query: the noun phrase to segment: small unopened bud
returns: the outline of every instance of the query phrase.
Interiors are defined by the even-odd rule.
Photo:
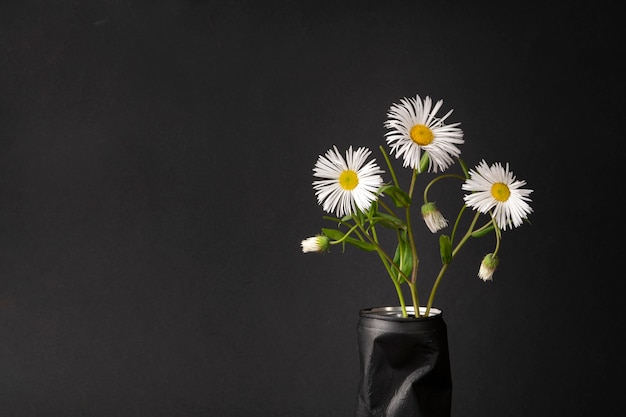
[[[427,202],[421,206],[421,212],[424,220],[427,226],[432,233],[435,233],[442,229],[448,225],[448,221],[444,217],[438,209],[435,203],[431,202]]]
[[[329,243],[330,241],[328,237],[324,235],[315,235],[317,236],[310,237],[302,241],[301,245],[303,253],[314,252],[324,252],[328,249],[330,245]]]
[[[488,253],[483,259],[478,273],[478,277],[485,281],[490,281],[493,279],[493,275],[499,263],[498,257],[492,253]]]

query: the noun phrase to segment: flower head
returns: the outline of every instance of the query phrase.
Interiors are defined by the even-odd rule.
[[[323,235],[315,235],[317,236],[310,237],[302,241],[301,245],[303,253],[314,252],[324,252],[329,249],[330,244],[330,240],[327,236]]]
[[[337,217],[353,214],[358,210],[367,211],[377,197],[376,193],[383,183],[383,179],[379,174],[383,172],[373,159],[366,163],[367,157],[371,154],[370,150],[364,147],[360,147],[355,151],[350,147],[346,153],[345,160],[334,145],[324,156],[320,156],[313,170],[314,176],[322,179],[313,182],[313,187],[316,192],[318,203],[322,205],[324,210],[329,213],[335,213]]]
[[[434,202],[429,202],[422,205],[421,210],[422,215],[425,222],[427,226],[432,233],[435,233],[442,229],[448,225],[448,221],[444,217],[437,207]]]
[[[436,114],[443,104],[443,100],[439,100],[433,107],[431,98],[427,96],[422,100],[418,94],[415,98],[404,98],[400,100],[400,104],[393,104],[387,114],[388,118],[384,125],[390,130],[385,134],[387,143],[398,158],[402,156],[404,160],[403,165],[421,171],[420,162],[423,151],[428,152],[429,162],[428,172],[445,171],[454,161],[453,157],[460,156],[460,149],[455,145],[464,143],[462,130],[458,127],[461,123],[455,123],[447,125],[443,123],[451,114],[453,110],[451,110],[439,119]]]
[[[483,259],[479,270],[478,277],[485,281],[490,281],[493,279],[493,275],[499,263],[498,257],[492,253],[488,253]]]
[[[528,197],[533,190],[520,188],[527,183],[521,180],[516,180],[507,163],[504,169],[500,163],[496,163],[490,166],[483,160],[475,169],[469,171],[470,178],[466,180],[462,186],[463,190],[473,192],[464,196],[465,204],[485,214],[493,209],[492,215],[501,230],[520,226],[532,209],[527,202],[532,201]]]

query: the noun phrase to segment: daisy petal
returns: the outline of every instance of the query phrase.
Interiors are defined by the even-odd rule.
[[[313,182],[313,187],[316,192],[318,204],[322,205],[323,210],[339,217],[356,213],[358,209],[366,212],[377,197],[376,193],[383,183],[382,177],[378,174],[384,173],[373,160],[367,161],[371,151],[363,146],[353,151],[352,146],[346,151],[345,159],[334,145],[333,149],[328,150],[325,155],[319,157],[313,170],[314,176],[320,179]]]

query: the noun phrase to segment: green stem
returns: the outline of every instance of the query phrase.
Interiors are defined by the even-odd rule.
[[[501,233],[502,233],[500,229],[493,218],[492,217],[493,226],[494,224],[494,229],[496,237],[496,246],[493,253],[495,254],[493,255],[497,255],[498,252],[500,247],[501,241]]]
[[[402,292],[402,289],[400,285],[396,280],[392,280],[396,289],[401,308],[402,313],[402,317],[406,318],[408,315],[405,302],[404,300],[404,296]]]
[[[418,173],[414,168],[413,172],[410,185],[408,192],[409,197],[413,198],[412,197],[414,190]]]
[[[386,152],[385,151],[383,146],[379,146],[379,148],[385,160],[391,174],[393,182],[396,187],[400,188],[396,175],[390,160]]]
[[[379,199],[378,204],[381,206],[390,214],[397,217],[396,213],[386,204],[385,203],[384,201],[380,200]]]
[[[370,242],[376,247],[376,251],[384,265],[395,287],[401,307],[403,318],[408,316],[406,309],[406,306],[400,283],[400,278],[402,278],[408,282],[408,277],[404,274],[399,266],[394,263],[392,258],[386,253],[380,245],[376,237],[375,228],[373,231],[374,237],[367,233],[359,222],[355,220],[358,226]],[[396,279],[396,275],[399,277]]]
[[[425,317],[428,317],[433,303],[435,294],[440,283],[449,265],[449,263],[447,264],[443,264],[434,284],[429,297],[425,312]]]
[[[348,238],[350,234],[356,230],[357,228],[361,228],[359,224],[356,224],[350,228],[344,235],[344,236],[337,240],[331,241],[328,243],[333,244],[338,244],[343,242]]]
[[[480,211],[476,211],[476,213],[466,233],[458,244],[453,251],[451,258],[449,262],[443,265],[434,283],[430,293],[425,313],[425,316],[428,317],[439,285],[449,265],[452,261],[461,248],[467,241],[471,236],[474,227],[480,215]]]
[[[417,285],[413,283],[409,283],[410,293],[411,291],[412,300],[414,308],[414,317],[418,318],[419,316],[420,318],[420,306],[418,298],[417,289]]]
[[[409,284],[414,310],[415,317],[420,317],[420,309],[418,292],[416,283],[419,263],[419,259],[415,242],[411,220],[410,206],[405,208],[405,213],[408,236],[412,255],[413,262],[411,276],[411,283]],[[409,196],[412,196],[417,176],[417,171],[413,169],[413,173],[409,192]]]
[[[451,239],[451,242],[454,242],[455,237],[458,227],[459,227],[462,216],[467,207],[464,203],[458,213],[458,214],[453,227],[450,239]]]
[[[403,317],[407,317],[408,315],[406,310],[406,306],[399,279],[395,279],[395,274],[394,269],[395,269],[402,273],[398,267],[391,261],[385,251],[378,245],[376,250],[392,281],[396,290],[398,298],[401,308]]]
[[[463,180],[465,180],[465,178],[459,175],[455,174],[444,174],[437,177],[436,177],[432,180],[425,186],[423,194],[423,198],[425,203],[429,201],[428,200],[427,195],[430,188],[438,181],[445,178],[455,178]]]
[[[495,228],[494,224],[495,224],[493,220],[491,220],[489,221],[479,228],[475,229],[472,233],[476,234],[482,231],[485,231],[490,228]],[[496,235],[498,235],[498,232],[496,232]]]

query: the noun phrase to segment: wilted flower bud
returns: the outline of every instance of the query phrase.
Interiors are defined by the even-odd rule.
[[[427,226],[432,233],[435,233],[442,229],[448,225],[448,221],[444,217],[438,209],[435,203],[431,202],[427,202],[421,206],[421,212],[424,220]]]
[[[312,252],[323,252],[329,249],[330,241],[328,237],[324,235],[315,235],[317,236],[310,237],[302,241],[301,245],[303,253]]]
[[[491,281],[494,273],[497,268],[499,261],[498,257],[492,253],[488,253],[483,259],[479,270],[478,277],[485,281]]]

